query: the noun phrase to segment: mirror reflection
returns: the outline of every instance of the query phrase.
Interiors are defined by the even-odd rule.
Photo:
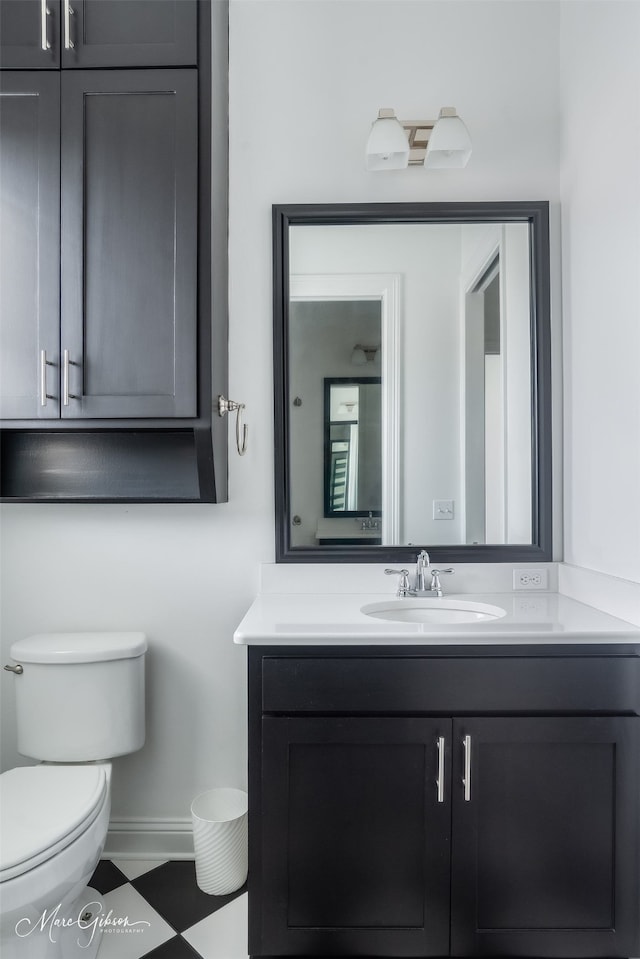
[[[382,459],[381,386],[380,377],[342,377],[336,378],[326,377],[324,384],[324,517],[366,516],[370,519],[381,514],[381,463]],[[379,529],[379,524],[369,523],[360,528]]]
[[[294,226],[290,228],[289,384],[300,405],[291,410],[290,459],[291,505],[301,522],[292,531],[293,547],[364,541],[386,545],[532,543],[531,301],[529,223],[496,223],[430,223]],[[378,435],[353,473],[354,460],[363,449],[359,425],[347,419],[339,426],[338,404],[362,403],[358,389],[349,402],[344,393],[364,369],[379,374]],[[367,527],[358,520],[370,512],[381,519]],[[323,387],[325,416],[321,423],[318,408]],[[379,491],[365,500],[355,493],[364,489]],[[325,390],[334,382],[336,405]]]

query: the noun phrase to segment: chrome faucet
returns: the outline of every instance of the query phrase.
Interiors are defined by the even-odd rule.
[[[441,574],[454,574],[454,568],[439,569],[431,568],[429,556],[426,550],[422,550],[417,556],[415,588],[411,584],[409,569],[396,569],[388,568],[384,570],[385,575],[396,575],[400,577],[397,588],[396,595],[402,597],[426,595],[442,597],[443,591],[440,579]],[[426,576],[428,572],[431,576],[430,586],[426,586]]]
[[[374,519],[372,511],[369,511],[368,518],[362,520],[360,527],[361,531],[380,531],[380,518],[376,517]]]
[[[416,591],[419,593],[427,590],[425,575],[429,571],[430,563],[429,553],[425,550],[422,550],[418,555],[416,569]]]

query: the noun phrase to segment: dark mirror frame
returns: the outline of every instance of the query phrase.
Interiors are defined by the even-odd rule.
[[[552,474],[549,210],[548,201],[508,202],[273,205],[273,223],[274,378],[276,562],[283,563],[376,563],[411,564],[422,547],[427,550],[433,563],[444,564],[472,562],[548,562],[552,560]],[[291,406],[288,378],[289,352],[289,230],[290,226],[355,225],[397,223],[489,223],[528,222],[530,234],[530,266],[531,284],[532,544],[502,544],[433,546],[427,543],[410,546],[356,546],[322,545],[311,547],[295,547],[291,545],[289,470],[289,418]]]

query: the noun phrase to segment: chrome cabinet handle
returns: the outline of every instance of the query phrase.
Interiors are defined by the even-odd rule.
[[[69,392],[69,365],[78,365],[69,359],[69,352],[66,348],[63,352],[62,384],[63,402],[63,406],[69,406],[69,398],[79,400],[81,396]]]
[[[437,803],[444,803],[445,793],[445,787],[444,783],[445,771],[445,737],[439,737],[437,741],[438,761],[438,770],[436,783],[437,785]]]
[[[71,37],[71,23],[70,18],[75,12],[70,4],[70,0],[64,0],[64,47],[68,50],[74,48],[74,43]]]
[[[471,737],[467,735],[463,738],[464,756],[464,775],[462,780],[464,788],[464,801],[468,803],[471,799]]]
[[[41,48],[45,53],[51,49],[51,43],[48,39],[48,22],[47,18],[51,15],[51,11],[47,5],[47,0],[41,0]]]
[[[63,406],[69,406],[69,401],[70,397],[69,390],[69,352],[65,349],[63,352],[63,376],[62,378]]]
[[[55,366],[56,364],[46,359],[46,350],[40,350],[40,405],[44,408],[47,404],[47,399],[55,399],[55,396],[47,393],[46,376],[46,366]]]

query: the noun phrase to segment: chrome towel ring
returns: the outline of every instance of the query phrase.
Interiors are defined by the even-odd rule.
[[[238,454],[241,456],[245,455],[247,449],[248,427],[242,420],[242,414],[246,404],[226,399],[221,393],[218,397],[218,413],[221,417],[228,413],[236,411],[236,443]]]

